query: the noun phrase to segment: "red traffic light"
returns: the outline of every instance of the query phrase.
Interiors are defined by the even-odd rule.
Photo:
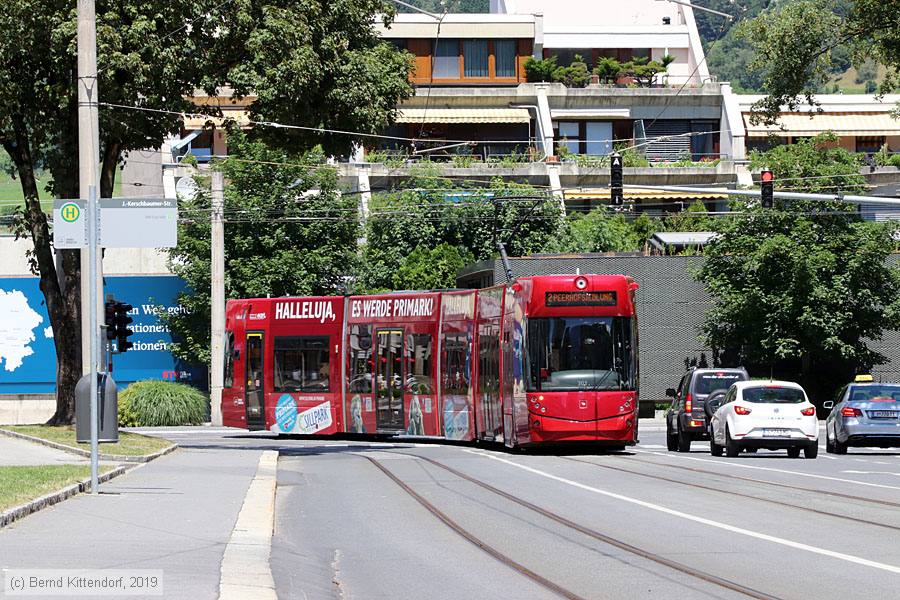
[[[761,173],[761,181],[765,183],[774,182],[774,175],[772,171],[768,170],[763,170]]]

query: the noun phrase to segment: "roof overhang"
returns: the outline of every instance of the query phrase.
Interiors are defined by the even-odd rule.
[[[482,123],[505,124],[529,123],[532,119],[529,110],[524,108],[403,108],[398,110],[396,123],[431,123],[464,124]]]
[[[551,108],[551,118],[555,120],[561,119],[592,120],[631,119],[631,108]]]
[[[729,197],[727,193],[717,192],[685,192],[656,190],[636,188],[628,188],[623,191],[626,198],[637,201],[644,200],[656,200],[677,202],[687,200],[724,200]],[[564,200],[610,200],[610,192],[609,188],[572,188],[563,190]]]
[[[829,130],[840,136],[887,136],[900,135],[900,119],[894,118],[886,111],[882,113],[784,113],[780,115],[776,125],[751,125],[749,113],[743,114],[748,137],[764,137],[771,135],[782,137],[798,137],[813,136]]]

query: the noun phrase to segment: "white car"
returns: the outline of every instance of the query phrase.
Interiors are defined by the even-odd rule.
[[[804,389],[796,383],[783,381],[744,381],[733,384],[728,390],[721,405],[717,408],[710,421],[710,448],[713,456],[721,456],[723,451],[730,457],[735,457],[743,450],[753,452],[760,448],[771,449],[786,449],[790,458],[798,458],[802,449],[805,458],[816,458],[818,451],[818,423],[815,406],[810,403]]]

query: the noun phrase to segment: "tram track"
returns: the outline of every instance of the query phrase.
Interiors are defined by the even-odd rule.
[[[869,503],[874,505],[900,509],[900,503],[831,491],[788,484],[714,471],[681,465],[677,465],[641,459],[634,456],[628,457],[629,462],[633,462],[661,467],[665,469],[676,469],[694,473],[710,475],[729,479],[761,484],[780,488],[819,494],[842,499]],[[559,457],[574,460],[569,457]]]
[[[601,542],[676,571],[680,574],[685,575],[758,600],[780,600],[777,597],[708,573],[698,572],[695,568],[636,546],[570,520],[558,514],[508,493],[445,464],[425,456],[399,452],[404,455],[416,458],[450,473],[455,476],[562,525]],[[539,583],[547,580],[535,574],[479,540],[467,533],[448,517],[414,491],[376,460],[368,456],[366,457],[401,487],[441,520],[467,539],[483,549],[490,548],[489,554],[523,573],[522,568],[540,579]],[[581,598],[576,595],[566,595],[554,589],[558,593],[564,597],[573,598]]]
[[[879,527],[900,532],[900,526],[891,525],[817,509],[776,500],[713,487],[693,482],[680,480],[659,475],[650,474],[615,466],[596,463],[588,460],[569,457],[558,457],[565,460],[610,470],[681,485],[687,487],[711,491],[733,496],[764,502],[775,505],[801,510],[805,513],[811,513],[841,519],[860,524]],[[646,464],[656,464],[642,461]]]
[[[474,535],[414,490],[376,459],[369,456],[363,456],[368,460],[429,512],[462,537],[503,564],[518,572],[539,585],[563,598],[571,600],[587,600],[587,599],[571,591],[536,573]],[[423,458],[415,455],[409,455],[418,458]]]

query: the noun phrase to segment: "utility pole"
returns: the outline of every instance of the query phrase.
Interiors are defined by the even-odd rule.
[[[224,174],[216,169],[212,172],[211,219],[211,357],[210,410],[212,426],[222,426],[221,400],[224,377],[224,343],[225,310],[224,267]]]
[[[91,412],[91,492],[96,495],[99,491],[98,466],[98,385],[97,376],[100,350],[98,322],[103,318],[101,254],[98,250],[99,197],[99,137],[96,20],[94,0],[77,0],[77,80],[79,149],[79,196],[87,200],[86,215],[88,226],[89,252],[81,251],[81,296],[82,360],[83,372],[90,374]]]

